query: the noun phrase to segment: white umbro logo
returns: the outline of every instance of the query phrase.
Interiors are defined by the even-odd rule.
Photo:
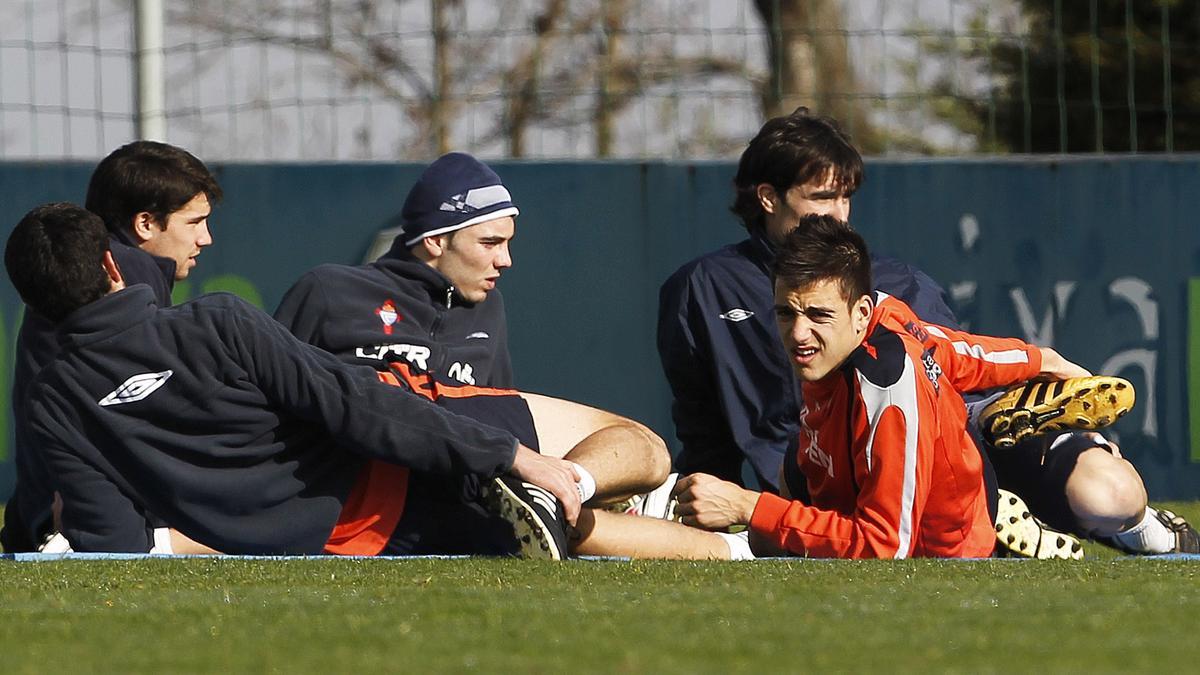
[[[719,318],[733,322],[740,322],[754,316],[755,312],[740,308],[734,308],[719,315]]]
[[[529,493],[533,501],[547,511],[550,517],[556,519],[557,507],[557,502],[554,496],[544,489],[536,485],[522,481],[522,484]]]
[[[156,373],[145,373],[132,376],[113,391],[98,401],[100,406],[109,406],[135,402],[143,400],[163,385],[173,374],[172,369]]]

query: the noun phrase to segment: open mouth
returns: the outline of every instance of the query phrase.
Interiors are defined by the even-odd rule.
[[[820,351],[814,347],[796,347],[793,352],[797,361],[806,362],[812,359]]]

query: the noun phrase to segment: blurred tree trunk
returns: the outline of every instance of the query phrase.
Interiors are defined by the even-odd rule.
[[[429,123],[433,137],[433,146],[438,156],[448,153],[450,148],[448,129],[450,116],[446,104],[449,97],[452,78],[449,54],[450,40],[450,31],[446,13],[447,5],[458,4],[458,0],[431,0],[431,9],[434,52],[433,57],[434,71],[429,113]]]
[[[866,152],[877,150],[878,143],[868,118],[868,108],[858,98],[859,89],[857,79],[849,60],[847,37],[839,0],[755,0],[755,6],[767,28],[769,76],[762,91],[762,106],[765,118],[786,115],[802,104],[816,113],[833,117],[853,136],[860,149]]]
[[[627,6],[626,0],[611,0],[604,5],[601,21],[602,30],[598,52],[598,94],[594,120],[595,124],[596,157],[608,157],[612,155],[614,134],[613,129],[613,116],[619,106],[615,103],[623,97],[619,76],[623,63],[620,52]]]

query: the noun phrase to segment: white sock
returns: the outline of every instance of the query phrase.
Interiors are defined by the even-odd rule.
[[[729,548],[731,560],[752,560],[756,558],[751,550],[748,540],[748,530],[737,533],[715,532],[715,534],[724,539]]]
[[[593,476],[583,467],[577,463],[571,462],[575,469],[579,477],[576,486],[581,498],[581,502],[587,502],[596,492],[596,483]]]
[[[1142,522],[1129,529],[1118,533],[1113,537],[1129,549],[1142,553],[1149,554],[1169,553],[1174,550],[1176,542],[1176,534],[1159,521],[1154,510],[1147,506]]]

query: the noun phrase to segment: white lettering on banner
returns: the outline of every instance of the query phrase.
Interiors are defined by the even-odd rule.
[[[1158,352],[1156,348],[1135,347],[1118,351],[1107,358],[1095,373],[1123,377],[1122,372],[1132,368],[1140,371],[1143,384],[1138,390],[1138,401],[1135,412],[1139,411],[1143,415],[1141,433],[1156,440],[1159,434],[1157,423],[1156,377]],[[1057,322],[1064,321],[1070,301],[1078,285],[1075,281],[1061,280],[1055,283],[1052,306],[1047,308],[1039,322],[1035,317],[1027,295],[1022,288],[1010,289],[1009,295],[1025,340],[1033,344],[1054,347],[1054,327]],[[1123,277],[1110,282],[1107,293],[1111,299],[1128,304],[1135,312],[1141,334],[1138,339],[1144,342],[1157,342],[1160,332],[1158,303],[1153,296],[1153,287],[1144,280],[1134,277]],[[964,289],[954,295],[956,300],[968,304],[975,299],[976,281],[962,281],[951,285],[951,289]]]
[[[428,370],[427,362],[431,354],[430,348],[420,345],[402,344],[380,345],[356,348],[355,357],[376,360],[385,360],[388,354],[394,354],[424,370]]]
[[[1040,327],[1036,325],[1032,309],[1023,289],[1015,288],[1010,290],[1010,295],[1026,342],[1042,346],[1051,346],[1054,342],[1054,324],[1056,320],[1061,320],[1065,315],[1069,301],[1076,287],[1076,283],[1072,281],[1060,281],[1055,284],[1055,301],[1053,307],[1047,309],[1042,318]]]
[[[1101,369],[1100,373],[1116,375],[1128,367],[1141,368],[1145,383],[1145,392],[1139,391],[1138,407],[1145,409],[1142,433],[1151,438],[1158,438],[1155,394],[1156,382],[1157,350],[1134,348],[1121,351],[1107,359]],[[1142,279],[1131,277],[1122,277],[1109,284],[1109,295],[1130,304],[1138,316],[1144,340],[1157,340],[1159,333],[1158,302],[1152,298],[1152,287]]]

